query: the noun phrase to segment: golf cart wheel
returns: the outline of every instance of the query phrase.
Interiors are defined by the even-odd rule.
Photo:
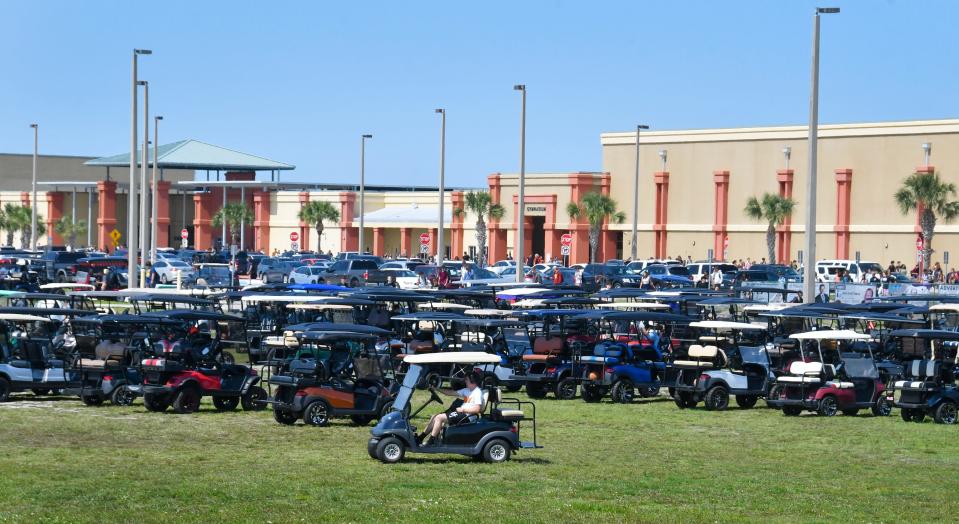
[[[11,390],[9,381],[5,377],[0,377],[0,402],[6,402],[9,398]]]
[[[738,406],[743,409],[748,409],[753,408],[756,404],[758,400],[758,396],[746,395],[736,395],[735,399]]]
[[[213,397],[212,401],[214,406],[217,411],[231,411],[236,409],[239,403],[239,397]]]
[[[367,447],[368,454],[371,458],[376,459],[378,458],[376,453],[376,449],[380,439],[374,437],[369,440]]]
[[[163,412],[169,407],[170,403],[168,396],[165,394],[154,394],[148,393],[144,395],[144,405],[147,410],[153,412]]]
[[[783,406],[782,410],[785,416],[798,416],[802,413],[802,408],[798,406]]]
[[[871,408],[872,414],[875,416],[890,416],[892,409],[892,405],[890,401],[884,396],[880,396],[877,400],[875,404]]]
[[[498,379],[495,375],[487,374],[482,378],[481,385],[482,388],[488,390],[493,388],[498,387],[499,383]]]
[[[425,389],[434,388],[440,388],[443,382],[442,377],[438,372],[430,371],[423,379],[423,384]]]
[[[555,389],[555,395],[557,399],[564,400],[570,400],[576,397],[577,389],[577,380],[570,378],[565,378],[558,382]]]
[[[50,389],[42,388],[35,388],[31,389],[31,391],[34,395],[39,396],[45,396],[50,394],[51,390]]]
[[[231,365],[235,364],[235,356],[231,353],[227,351],[223,351],[219,356],[218,360],[222,364]]]
[[[131,391],[127,386],[123,385],[114,389],[114,390],[111,394],[110,399],[112,404],[118,406],[131,406],[136,398],[136,394]]]
[[[729,402],[729,392],[727,388],[718,384],[709,389],[706,393],[704,400],[706,409],[721,411],[727,409]]]
[[[668,395],[672,398],[674,398],[676,393],[675,388],[671,387],[669,387],[668,389],[667,387]]]
[[[484,447],[482,453],[483,460],[490,463],[501,463],[510,460],[511,450],[509,445],[505,440],[497,438],[489,441]]]
[[[172,406],[174,411],[179,414],[185,414],[195,412],[199,410],[201,395],[197,388],[193,387],[185,387],[175,394]]]
[[[826,395],[820,400],[817,412],[820,416],[831,417],[836,415],[839,410],[838,407],[838,402],[835,396],[831,395]]]
[[[547,393],[545,387],[541,383],[537,382],[527,382],[526,387],[526,391],[528,396],[535,399],[540,399],[545,398]]]
[[[273,414],[274,420],[280,424],[285,425],[293,425],[298,418],[292,411],[274,406],[273,410]]]
[[[245,411],[263,411],[266,407],[265,401],[269,398],[266,390],[259,386],[254,385],[249,387],[248,391],[240,398],[242,409]]]
[[[392,401],[387,401],[380,410],[378,419],[382,419],[383,418],[392,411],[394,402]]]
[[[604,394],[603,390],[599,387],[595,386],[586,386],[584,385],[581,390],[582,398],[585,402],[589,403],[593,403],[598,402],[603,398]]]
[[[160,276],[160,282],[165,285],[169,283],[167,278],[165,274],[164,274]]]
[[[507,392],[514,393],[519,391],[522,387],[522,383],[518,382],[503,382],[503,387]]]
[[[660,386],[647,386],[638,388],[638,391],[641,397],[645,398],[649,398],[658,397],[660,393]]]
[[[382,439],[377,443],[375,451],[376,458],[385,463],[391,464],[399,462],[404,458],[406,445],[398,438],[390,436]]]
[[[767,407],[771,407],[767,404],[771,400],[776,401],[774,400],[779,400],[782,396],[783,389],[782,386],[777,384],[772,386],[766,396]]]
[[[953,425],[951,424],[956,424],[959,415],[959,405],[950,400],[945,400],[936,407],[934,414],[934,419],[936,423]]]
[[[329,407],[325,401],[321,400],[315,400],[308,405],[304,411],[303,419],[306,424],[319,427],[324,427],[328,425],[330,421],[330,412]]]
[[[674,394],[674,401],[677,406],[681,409],[691,408],[695,407],[697,403],[692,392],[681,391]]]
[[[88,406],[99,406],[103,404],[105,400],[102,395],[96,394],[91,395],[87,395],[82,397],[81,399],[84,404]]]
[[[912,412],[913,410],[909,408],[902,408],[900,412],[901,417],[903,421],[907,422],[911,422],[912,420]]]
[[[366,426],[375,418],[368,415],[352,415],[350,418],[353,423],[358,426]]]
[[[634,398],[634,386],[631,380],[627,379],[621,379],[613,384],[610,395],[613,402],[618,403],[631,403]]]
[[[852,408],[850,409],[846,409],[842,410],[843,415],[848,416],[854,416],[858,415],[860,409],[856,408]]]

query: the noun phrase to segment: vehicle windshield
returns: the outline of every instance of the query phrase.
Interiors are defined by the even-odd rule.
[[[870,263],[860,262],[859,265],[861,271],[865,273],[871,272],[882,273],[883,269],[879,264],[875,263]]]
[[[218,266],[205,266],[200,269],[199,273],[201,277],[211,277],[230,278],[230,272],[228,267]]]
[[[417,277],[416,273],[412,271],[408,270],[395,270],[391,269],[387,274],[398,278],[401,277]]]
[[[178,268],[181,269],[192,269],[192,266],[181,261],[175,260],[167,260],[164,262],[166,262],[172,267]]]
[[[606,275],[621,275],[626,274],[627,270],[626,266],[616,265],[618,266],[612,266],[606,265],[603,270]]]
[[[743,363],[750,363],[761,364],[765,365],[768,364],[765,349],[760,347],[739,346],[739,350]]]
[[[418,364],[411,365],[404,378],[399,392],[392,406],[392,411],[404,411],[409,404],[413,393],[423,371],[423,367]]]
[[[855,358],[843,357],[843,369],[847,377],[852,378],[870,378],[874,379],[879,378],[879,373],[872,358]]]
[[[475,267],[477,268],[473,268],[473,279],[492,279],[499,278],[499,276],[492,272],[488,270],[481,268]]]
[[[525,327],[504,328],[504,335],[507,342],[508,352],[511,357],[517,356],[531,352],[531,347],[529,333]]]
[[[668,270],[669,274],[673,275],[690,277],[691,275],[688,269],[684,266],[675,265],[673,266],[668,266]]]
[[[313,275],[318,275],[325,272],[325,268],[323,267],[316,266],[312,266],[308,268],[310,274]]]

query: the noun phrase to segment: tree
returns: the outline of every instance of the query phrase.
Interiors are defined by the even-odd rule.
[[[617,210],[617,203],[609,197],[596,192],[585,194],[579,203],[569,202],[566,209],[568,216],[573,219],[584,217],[589,224],[590,261],[594,263],[599,247],[599,240],[603,222],[608,218],[617,223],[622,223],[625,219],[625,214]]]
[[[230,231],[231,245],[237,245],[239,241],[239,231],[241,224],[250,224],[253,220],[253,213],[246,205],[242,203],[235,202],[227,204],[223,207],[213,216],[212,221],[214,227],[221,227],[225,223]]]
[[[298,214],[298,218],[302,221],[314,226],[317,232],[318,238],[318,248],[321,241],[321,237],[324,230],[324,222],[329,221],[334,223],[338,223],[340,219],[340,213],[332,203],[325,201],[309,201],[302,206]]]
[[[477,258],[477,264],[484,267],[487,262],[487,220],[502,219],[506,209],[498,203],[493,203],[491,194],[485,191],[471,191],[465,194],[465,204],[463,208],[454,209],[453,213],[458,216],[465,216],[469,211],[476,215],[475,232],[478,251]]]
[[[29,248],[31,234],[32,218],[32,212],[30,207],[8,203],[4,205],[3,214],[3,227],[7,234],[7,245],[12,246],[15,232],[20,232],[21,236],[21,247],[25,249]],[[46,228],[43,222],[43,217],[38,214],[37,219],[37,235],[40,236],[46,234]]]
[[[792,214],[795,206],[795,200],[771,193],[764,193],[759,200],[755,196],[748,198],[744,211],[747,216],[757,221],[764,220],[768,223],[766,237],[769,263],[776,263],[776,227],[783,224],[786,219]]]
[[[947,223],[959,215],[959,202],[950,199],[957,195],[956,186],[952,183],[943,182],[938,173],[914,173],[904,180],[900,189],[895,193],[894,198],[902,214],[905,215],[914,210],[919,213],[919,220],[923,238],[923,253],[924,267],[929,267],[932,250],[931,245],[937,221],[937,215],[942,217]]]
[[[81,220],[74,223],[70,217],[64,216],[59,219],[54,225],[54,232],[62,238],[66,240],[71,249],[75,247],[76,237],[86,234],[87,230],[87,226],[86,221]]]

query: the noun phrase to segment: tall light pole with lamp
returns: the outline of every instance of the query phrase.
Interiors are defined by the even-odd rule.
[[[437,251],[436,260],[437,267],[442,264],[444,257],[444,217],[445,195],[445,143],[446,121],[446,113],[444,108],[439,108],[434,111],[441,115],[441,133],[440,156],[439,198],[439,222],[437,231],[436,248]]]
[[[516,283],[522,283],[525,277],[524,264],[525,266],[524,245],[525,213],[525,150],[526,128],[526,97],[527,93],[525,85],[514,85],[514,90],[520,91],[522,96],[520,140],[520,169],[518,185],[518,201],[516,223],[516,238],[517,240],[515,250],[516,255],[514,259],[516,263]]]
[[[804,302],[809,303],[814,301],[816,278],[815,268],[816,260],[816,214],[817,194],[818,116],[819,64],[820,30],[820,14],[827,14],[840,13],[840,8],[816,8],[814,19],[810,106],[809,129],[809,155],[806,191],[808,203],[806,209],[805,225],[806,251],[807,255],[804,266]]]
[[[151,263],[156,263],[157,249],[157,222],[158,218],[157,199],[157,186],[158,154],[158,129],[159,121],[163,120],[163,116],[158,115],[154,117],[153,154],[151,192]]]
[[[37,210],[38,206],[37,199],[38,156],[38,124],[34,123],[29,125],[33,129],[34,139],[34,143],[32,163],[32,185],[31,208],[31,230],[30,247],[31,251],[36,251],[37,245]]]
[[[149,188],[147,184],[147,172],[149,160],[148,152],[149,142],[149,85],[147,81],[138,81],[138,84],[143,86],[144,92],[143,117],[143,129],[144,133],[142,141],[141,167],[139,187],[140,187],[139,202],[140,209],[139,216],[139,243],[140,259],[144,266],[139,269],[139,287],[144,287],[146,283],[145,264],[148,258],[147,217]]]
[[[137,257],[139,249],[137,236],[138,224],[136,209],[134,199],[137,192],[137,181],[136,177],[137,159],[137,95],[138,77],[137,68],[139,55],[151,55],[153,51],[144,49],[134,49],[132,57],[131,110],[131,134],[129,183],[127,209],[128,284],[128,288],[135,288],[137,284]]]
[[[639,187],[640,175],[640,130],[649,130],[649,125],[636,125],[635,168],[634,183],[632,233],[631,238],[631,260],[637,260],[638,218]]]
[[[359,243],[358,250],[360,254],[364,253],[364,225],[365,203],[365,141],[372,138],[373,134],[363,134],[361,137],[361,152],[360,175],[360,191],[359,214],[359,230],[358,239]]]

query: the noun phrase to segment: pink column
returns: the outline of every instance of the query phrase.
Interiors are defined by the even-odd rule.
[[[299,222],[299,230],[300,250],[309,250],[309,238],[310,224],[301,220]],[[299,202],[301,208],[310,201],[310,193],[305,191],[299,193]]]
[[[377,256],[384,256],[385,248],[385,243],[384,228],[380,227],[373,227],[373,254]]]
[[[835,178],[837,185],[837,208],[836,223],[834,227],[835,234],[836,259],[849,259],[849,252],[850,236],[849,232],[851,201],[851,186],[853,170],[848,168],[835,170]]]
[[[787,264],[790,262],[791,244],[791,216],[787,216],[782,225],[777,228],[777,258],[779,262]],[[777,179],[779,186],[779,196],[789,199],[792,198],[794,171],[791,169],[777,171]]]
[[[656,187],[655,216],[655,222],[653,226],[655,237],[655,258],[667,258],[667,250],[668,197],[669,177],[669,172],[657,172],[653,174]]]
[[[59,245],[63,245],[64,241],[54,230],[54,226],[59,219],[63,216],[64,206],[64,198],[65,194],[61,192],[46,192],[47,210],[47,215],[45,220],[46,224],[48,240],[48,246]]]
[[[113,181],[102,180],[97,182],[98,198],[97,239],[97,247],[101,250],[106,251],[112,247],[112,240],[109,234],[115,228],[117,223],[116,214],[116,195],[117,183]]]
[[[725,259],[724,246],[725,239],[728,235],[728,212],[729,182],[730,172],[726,170],[722,170],[713,172],[714,188],[714,199],[713,248],[715,259]]]
[[[491,219],[488,228],[488,241],[487,262],[491,264],[497,261],[506,259],[507,254],[507,247],[506,230],[502,228],[499,220],[495,219]],[[496,173],[488,176],[488,184],[492,203],[497,203],[502,205],[501,198],[501,185],[500,174]]]

